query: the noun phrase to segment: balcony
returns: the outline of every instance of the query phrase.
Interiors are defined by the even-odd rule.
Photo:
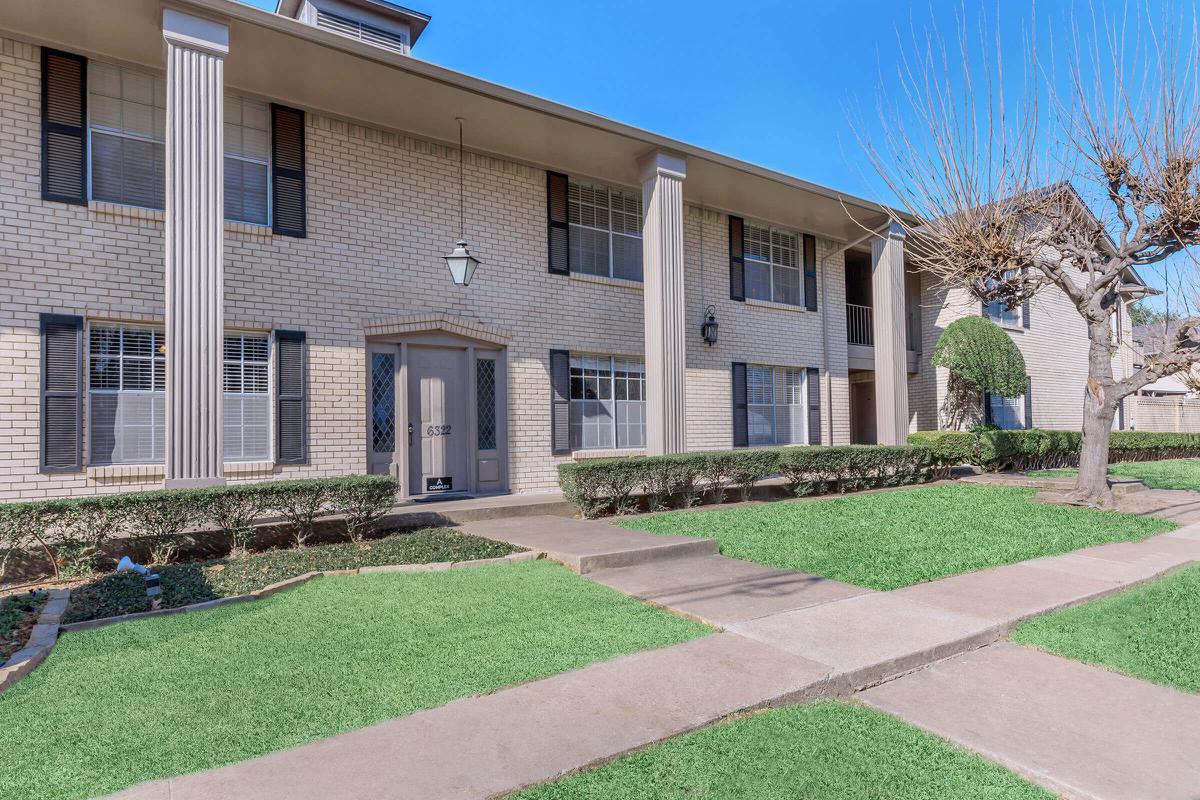
[[[874,349],[873,310],[871,306],[846,303],[847,336],[850,369],[874,370]],[[918,353],[914,346],[914,341],[920,338],[915,335],[917,322],[915,313],[911,309],[907,315],[905,330],[908,372],[913,373],[918,371]]]

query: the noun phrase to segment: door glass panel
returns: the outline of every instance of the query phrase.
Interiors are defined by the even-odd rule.
[[[496,435],[495,368],[496,362],[491,359],[479,359],[476,363],[478,438],[478,450],[487,451],[496,449]]]
[[[372,439],[372,447],[375,452],[392,452],[395,448],[395,390],[394,377],[395,355],[388,353],[373,353],[371,357]]]

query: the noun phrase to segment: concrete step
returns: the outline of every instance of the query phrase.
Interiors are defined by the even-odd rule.
[[[564,564],[579,574],[585,574],[601,569],[630,566],[658,560],[717,554],[720,547],[715,539],[650,534],[639,531],[622,529],[602,521],[570,519],[551,515],[469,522],[458,527],[463,532],[545,553],[547,558]]]

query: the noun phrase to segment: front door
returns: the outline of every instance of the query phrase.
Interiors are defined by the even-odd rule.
[[[399,359],[399,347],[395,345],[375,345],[368,350],[368,390],[371,412],[368,431],[369,449],[368,471],[372,474],[388,474],[392,472],[392,465],[395,459],[396,440],[399,434],[396,395],[396,377]]]
[[[466,350],[448,348],[413,346],[407,347],[408,399],[409,492],[414,495],[437,494],[467,490],[467,473],[469,438],[467,420]]]

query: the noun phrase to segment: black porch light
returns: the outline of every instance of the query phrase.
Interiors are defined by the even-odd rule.
[[[705,319],[701,326],[701,334],[703,339],[710,347],[716,343],[718,338],[718,330],[719,326],[715,318],[715,305],[709,305],[705,312]]]

